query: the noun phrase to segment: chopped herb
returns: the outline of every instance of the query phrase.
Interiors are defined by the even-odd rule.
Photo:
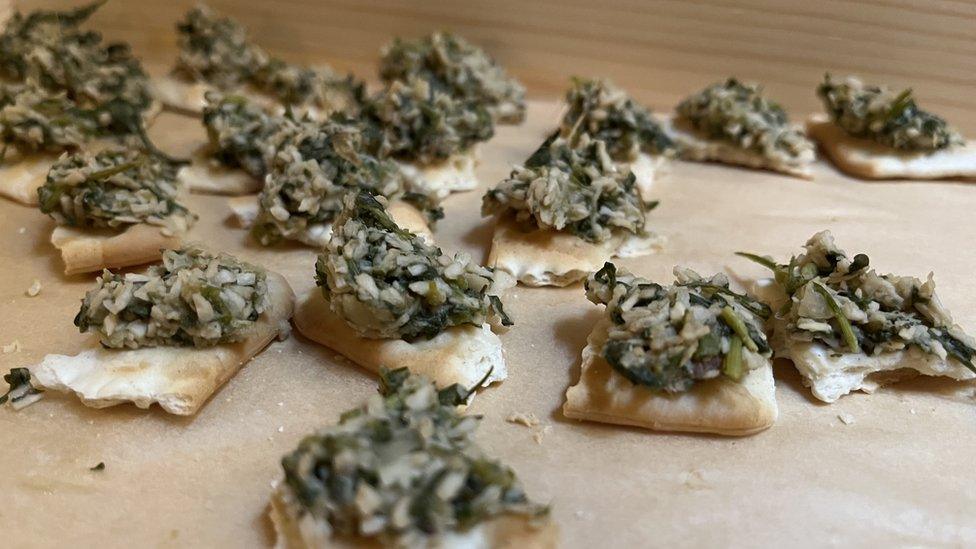
[[[756,342],[754,342],[750,336],[749,330],[742,318],[737,315],[733,308],[729,306],[725,306],[720,310],[720,315],[725,324],[730,327],[750,351],[758,352],[758,348]]]
[[[734,145],[744,150],[756,153],[767,159],[789,167],[802,167],[814,159],[814,147],[800,127],[792,124],[783,108],[763,96],[758,85],[742,83],[733,77],[722,83],[713,84],[683,100],[677,107],[678,121],[685,123],[708,139],[720,140]]]
[[[492,288],[495,281],[493,270],[474,264],[464,255],[448,256],[416,235],[397,226],[385,211],[384,203],[368,193],[349,193],[344,200],[344,209],[336,221],[327,247],[316,262],[316,279],[332,309],[361,335],[373,338],[399,338],[410,340],[431,338],[454,325],[511,324]]]
[[[101,35],[94,31],[84,31],[79,28],[104,2],[95,2],[76,9],[62,12],[46,11],[34,11],[25,16],[19,12],[12,14],[0,36],[0,75],[7,82],[29,83],[32,87],[52,93],[63,92],[67,98],[81,108],[93,109],[117,99],[127,102],[140,111],[145,110],[151,102],[147,75],[126,44],[118,43],[103,44]]]
[[[224,97],[212,92],[206,95],[207,104],[203,112],[203,121],[209,139],[212,156],[226,167],[239,168],[256,178],[263,181],[269,170],[273,157],[282,141],[299,130],[299,122],[287,115],[279,116],[271,114],[256,104],[241,96],[233,95]]]
[[[0,155],[1,162],[9,151],[22,154],[37,152],[58,153],[68,150],[76,150],[98,132],[98,122],[94,111],[79,108],[75,103],[69,100],[63,92],[49,92],[29,86],[0,84],[0,139],[4,144],[3,151]]]
[[[105,348],[136,348],[162,346],[187,346],[204,347],[244,339],[249,329],[268,306],[266,274],[262,269],[225,254],[215,255],[196,248],[163,251],[162,265],[151,266],[145,274],[134,273],[118,274],[105,270],[96,282],[96,288],[87,292],[74,322],[81,332],[95,332]]]
[[[126,43],[102,43],[102,35],[93,31],[83,31],[78,27],[104,2],[97,2],[66,12],[36,11],[25,16],[15,12],[0,35],[0,80],[4,81],[1,101],[4,111],[0,116],[0,134],[6,146],[13,146],[16,152],[57,152],[76,149],[92,136],[134,137],[151,153],[167,159],[146,136],[144,119],[153,103],[146,74]]]
[[[723,361],[722,374],[728,377],[734,381],[740,381],[745,373],[742,356],[743,350],[743,341],[740,336],[735,335],[730,338],[730,348]]]
[[[433,88],[443,91],[468,103],[485,105],[497,121],[505,123],[520,123],[525,119],[525,88],[516,80],[507,75],[503,69],[482,50],[458,36],[448,33],[436,32],[424,38],[412,41],[397,39],[383,50],[380,66],[380,77],[389,84],[398,81],[426,80]]]
[[[591,141],[585,137],[574,148],[562,139],[548,140],[543,144],[544,152],[536,151],[524,166],[515,168],[509,177],[483,196],[482,215],[513,213],[518,221],[527,221],[541,228],[549,228],[570,233],[590,242],[603,242],[622,232],[640,235],[645,235],[646,214],[657,204],[645,202],[641,197],[632,172],[622,170],[609,158],[605,142],[597,140]]]
[[[347,193],[364,191],[392,199],[410,200],[425,210],[431,222],[444,215],[434,200],[411,192],[404,175],[392,160],[379,158],[370,153],[362,125],[339,117],[324,124],[304,123],[288,133],[279,145],[259,200],[260,210],[252,230],[259,243],[270,245],[285,239],[293,239],[320,246],[324,243],[327,226],[333,223],[342,208],[342,199]]]
[[[826,74],[816,93],[823,101],[825,109],[835,124],[852,136],[868,139],[892,148],[909,151],[932,151],[966,144],[961,135],[942,118],[918,108],[909,88],[898,93],[886,87],[867,85],[855,77],[848,77],[838,81]]]
[[[91,471],[97,472],[104,471],[106,466],[104,462],[99,462],[98,464],[88,469]]]
[[[43,391],[34,387],[31,382],[31,375],[29,369],[25,368],[13,368],[9,372],[3,376],[3,380],[8,384],[8,391],[0,397],[0,405],[4,404],[9,400],[13,405],[28,397],[41,394]]]
[[[439,89],[422,79],[416,79],[406,82],[397,80],[368,100],[363,108],[363,118],[371,124],[375,142],[370,144],[370,148],[380,157],[390,156],[404,162],[413,162],[425,165],[443,162],[456,155],[467,153],[475,144],[489,140],[494,133],[494,125],[490,115],[483,105],[451,95]]]
[[[573,78],[571,87],[566,94],[568,109],[561,122],[559,133],[562,138],[574,143],[581,134],[587,134],[593,138],[607,143],[607,151],[612,158],[620,163],[634,161],[639,153],[655,155],[675,153],[675,145],[647,108],[639,104],[624,91],[609,81],[603,80]]]
[[[671,287],[665,287],[623,271],[618,272],[612,263],[606,263],[602,269],[588,278],[585,284],[587,298],[594,303],[606,305],[606,316],[611,322],[608,337],[600,352],[613,369],[634,383],[670,393],[688,391],[695,383],[724,375],[738,382],[750,369],[759,366],[758,356],[769,357],[771,352],[762,329],[761,319],[750,311],[758,306],[745,307],[741,303],[755,301],[747,296],[732,292],[726,277],[722,273],[706,279],[689,269],[675,268],[676,283]]]
[[[827,289],[821,284],[814,282],[813,287],[824,299],[839,327],[842,336],[850,352],[855,353],[860,353],[861,349],[856,336],[854,333],[850,323],[833,297]]]
[[[545,520],[549,508],[530,502],[512,470],[503,464],[486,456],[473,439],[481,417],[460,414],[456,406],[464,402],[461,397],[470,391],[457,385],[439,390],[425,377],[411,374],[405,369],[382,372],[381,391],[364,405],[343,413],[338,424],[321,430],[303,439],[295,450],[282,459],[286,488],[302,511],[323,524],[325,530],[342,537],[375,539],[384,545],[403,547],[431,547],[432,537],[451,532],[464,532],[491,518],[507,515],[523,516],[533,520]]]
[[[314,69],[292,65],[271,56],[264,50],[250,42],[246,29],[233,19],[219,16],[206,7],[198,7],[189,11],[177,25],[180,51],[174,71],[177,76],[190,81],[203,81],[222,91],[234,91],[247,86],[271,96],[286,105],[314,106],[327,112],[356,111],[364,93],[363,85],[351,77],[343,77],[326,67]]]
[[[807,241],[804,254],[792,257],[788,264],[776,264],[763,257],[761,262],[775,273],[777,282],[789,298],[779,317],[784,320],[790,339],[801,342],[817,341],[837,353],[862,353],[872,355],[899,351],[911,345],[944,359],[953,359],[976,373],[976,339],[968,335],[955,323],[935,293],[935,284],[931,274],[926,282],[913,277],[877,273],[869,268],[870,260],[865,254],[856,254],[850,260],[847,253],[837,247],[829,231],[821,231]],[[751,259],[757,256],[739,253]]]
[[[176,182],[176,166],[140,151],[130,150],[106,150],[96,153],[77,153],[61,157],[50,169],[45,183],[38,190],[40,210],[49,215],[60,225],[88,228],[111,228],[119,230],[138,223],[146,223],[163,227],[174,233],[184,233],[197,218],[178,202],[178,188]]]
[[[190,10],[177,25],[179,45],[179,54],[174,72],[179,75],[190,80],[207,82],[222,90],[229,90],[247,83],[254,75],[258,68],[268,62],[268,54],[249,42],[246,29],[233,19],[219,16],[206,7],[199,7]]]

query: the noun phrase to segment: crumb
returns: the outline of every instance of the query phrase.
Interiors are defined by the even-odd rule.
[[[278,401],[277,406],[281,407],[284,406],[284,402],[279,402]]]
[[[842,413],[837,416],[840,421],[846,425],[853,424],[855,420],[854,416],[848,413]]]
[[[710,487],[703,474],[700,470],[693,470],[679,474],[679,481],[687,488],[691,490],[698,490],[705,489]]]
[[[283,426],[279,426],[277,430],[280,434],[281,433],[284,431],[284,427]]]
[[[15,340],[9,344],[4,345],[2,348],[2,353],[6,354],[19,352],[22,348],[20,342],[17,340]]]
[[[506,421],[512,423],[531,428],[533,431],[533,438],[536,443],[542,445],[543,437],[553,430],[551,425],[543,424],[534,413],[513,412],[506,417]]]
[[[506,417],[507,422],[523,425],[527,427],[534,427],[540,425],[540,420],[532,413],[513,412]]]
[[[17,232],[19,233],[17,234],[25,234],[27,230],[26,227],[20,227]]]
[[[26,295],[30,297],[34,297],[38,295],[42,288],[41,283],[39,279],[34,279],[31,285],[26,291]]]
[[[909,410],[912,415],[915,415],[917,412],[915,408],[912,408]]]
[[[533,435],[533,438],[536,444],[542,445],[543,437],[551,432],[552,428],[550,425],[546,425],[536,430]]]

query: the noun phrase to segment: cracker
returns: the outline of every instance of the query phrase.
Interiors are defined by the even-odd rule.
[[[372,373],[379,374],[381,367],[393,369],[405,367],[414,373],[427,376],[440,388],[457,383],[466,388],[473,388],[485,378],[484,387],[507,378],[507,369],[500,339],[487,324],[480,326],[467,325],[451,327],[433,338],[411,342],[400,339],[372,339],[362,337],[332,310],[318,287],[314,287],[300,300],[295,313],[295,326],[305,337],[332,349]]]
[[[185,347],[152,347],[130,350],[103,349],[94,340],[91,348],[74,356],[48,355],[37,365],[30,367],[36,385],[45,389],[75,393],[85,405],[95,408],[103,408],[130,401],[140,408],[147,408],[156,402],[167,412],[178,415],[191,415],[197,412],[210,396],[245,364],[281,334],[289,332],[287,322],[292,313],[294,296],[290,287],[282,276],[273,272],[267,272],[270,306],[251,327],[245,340],[203,348]]]
[[[807,121],[807,133],[817,141],[821,149],[840,170],[853,176],[866,179],[924,179],[962,178],[976,180],[976,141],[969,141],[966,146],[956,146],[932,152],[918,152],[900,151],[869,140],[851,136],[823,115],[815,115]]]
[[[669,394],[634,384],[618,373],[597,352],[607,337],[610,321],[604,318],[599,321],[588,338],[588,343],[582,352],[581,376],[578,383],[567,390],[563,413],[570,418],[633,426],[655,430],[712,433],[731,436],[750,435],[769,428],[776,420],[778,413],[771,361],[744,349],[743,360],[763,362],[758,367],[751,369],[739,383],[723,377],[698,382],[689,390],[683,393]]]

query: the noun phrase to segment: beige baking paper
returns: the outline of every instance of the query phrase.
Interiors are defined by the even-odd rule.
[[[502,336],[509,368],[508,380],[481,392],[469,411],[485,415],[478,437],[483,447],[515,468],[533,499],[551,503],[564,547],[892,545],[976,545],[976,468],[976,385],[933,379],[908,380],[870,395],[855,393],[828,407],[813,400],[788,362],[775,365],[780,415],[772,429],[743,439],[663,433],[565,419],[560,412],[566,388],[578,378],[580,352],[599,312],[577,285],[566,288],[513,288],[504,299],[516,325]],[[374,376],[294,333],[291,339],[271,344],[223,387],[192,420],[124,405],[105,410],[87,409],[74,398],[51,395],[18,412],[0,408],[0,530],[4,547],[96,546],[101,547],[267,547],[274,541],[267,510],[272,481],[281,476],[279,461],[309,431],[335,422],[342,411],[360,404],[377,389]],[[650,279],[670,283],[675,262],[708,274],[728,267],[741,276],[764,276],[763,270],[731,254],[744,249],[785,259],[816,231],[829,227],[844,250],[868,253],[877,269],[923,277],[933,269],[942,298],[961,325],[976,333],[976,184],[865,182],[845,177],[820,160],[811,181],[755,170],[677,161],[652,191],[662,204],[651,213],[652,229],[668,238],[661,253],[618,263]],[[63,277],[58,253],[47,243],[53,222],[35,210],[3,201],[0,209],[0,346],[19,341],[22,350],[0,355],[1,369],[37,363],[47,352],[75,353],[85,340],[70,323],[93,276]],[[478,216],[482,195],[535,149],[558,118],[557,104],[531,103],[528,122],[520,127],[502,126],[483,152],[478,191],[450,195],[435,233],[439,246],[486,258],[492,225]],[[188,237],[283,273],[300,296],[312,286],[314,252],[299,244],[263,249],[227,221],[226,198],[194,195],[187,206],[202,217]],[[200,122],[165,113],[153,129],[164,149],[185,155],[205,139]],[[533,428],[504,421],[513,413],[535,414],[542,424]],[[36,277],[43,286],[36,298],[24,294]],[[88,470],[103,461],[104,471]]]

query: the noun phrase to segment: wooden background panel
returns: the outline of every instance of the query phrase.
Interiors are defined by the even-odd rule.
[[[873,0],[858,2],[839,0],[668,0],[540,1],[506,0],[453,1],[341,0],[213,0],[209,4],[247,24],[257,42],[287,59],[310,62],[324,61],[366,77],[373,76],[379,48],[395,35],[416,36],[438,28],[457,31],[487,49],[528,85],[531,96],[560,95],[570,74],[608,76],[657,109],[667,109],[687,93],[728,74],[763,82],[771,95],[792,109],[805,112],[819,108],[812,91],[823,72],[856,73],[866,78],[914,88],[925,106],[942,114],[972,136],[976,128],[976,1]],[[149,64],[170,64],[175,42],[173,24],[193,2],[180,0],[111,0],[92,21],[110,37],[128,40]],[[72,5],[64,0],[15,0],[19,8]]]

